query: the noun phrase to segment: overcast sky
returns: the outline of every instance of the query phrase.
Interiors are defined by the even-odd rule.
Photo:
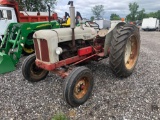
[[[92,8],[96,5],[104,5],[105,12],[103,17],[107,19],[109,19],[111,14],[114,13],[115,13],[121,16],[119,17],[124,17],[129,14],[129,6],[128,8],[129,3],[136,2],[137,2],[139,6],[139,10],[142,10],[140,9],[144,8],[147,14],[149,12],[154,12],[158,10],[160,10],[160,0],[73,0],[74,2],[74,6],[76,7],[76,11],[79,11],[84,19],[85,18],[91,19],[89,18],[92,16],[93,16],[91,9]],[[56,7],[55,5],[55,10],[58,14],[59,17],[63,17],[65,12],[68,12],[69,14],[69,5],[67,5],[69,0],[58,0]]]

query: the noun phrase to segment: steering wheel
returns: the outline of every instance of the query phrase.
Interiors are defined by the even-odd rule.
[[[59,17],[58,16],[58,20],[59,24],[62,24],[63,20],[63,18]]]

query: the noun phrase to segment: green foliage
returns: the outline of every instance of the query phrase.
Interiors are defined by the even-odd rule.
[[[37,12],[37,11],[44,12],[42,11],[47,11],[48,10],[47,5],[49,2],[52,9],[54,8],[55,0],[39,0],[37,3],[37,0],[15,0],[17,1],[19,5],[19,9],[25,11],[23,10]]]
[[[146,12],[145,14],[145,9],[143,8],[142,10],[138,11],[139,5],[135,2],[133,3],[129,3],[129,6],[130,14],[126,16],[127,21],[130,21],[135,22],[137,20],[143,20],[143,18],[147,18],[151,17],[160,19],[160,10],[159,10],[156,12],[151,12],[147,14]]]
[[[68,120],[68,118],[62,113],[58,113],[50,120]]]
[[[135,2],[133,3],[129,3],[129,7],[130,13],[127,17],[127,20],[135,21],[136,19],[136,15],[137,17],[139,5]]]
[[[135,19],[139,20],[143,20],[144,17],[146,17],[145,11],[144,7],[142,10],[137,12],[137,18]]]
[[[156,12],[157,16],[156,16],[159,20],[160,18],[160,10],[159,10]]]
[[[94,16],[91,16],[90,20],[93,21],[94,21]]]
[[[95,5],[92,9],[92,11],[96,18],[99,19],[101,16],[102,18],[102,14],[104,11],[104,6],[102,5]]]
[[[154,19],[157,15],[156,12],[151,12],[147,14],[147,17],[154,17]]]
[[[119,15],[113,13],[112,15],[111,13],[110,20],[120,20],[121,19]]]

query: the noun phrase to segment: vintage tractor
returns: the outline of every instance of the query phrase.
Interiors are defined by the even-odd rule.
[[[33,37],[34,39],[35,53],[27,57],[24,62],[22,66],[22,73],[25,79],[29,81],[36,82],[45,79],[48,73],[52,72],[59,75],[63,78],[65,78],[63,90],[63,95],[66,102],[70,105],[74,107],[78,106],[84,103],[89,97],[91,93],[93,86],[94,82],[91,70],[81,65],[85,62],[86,63],[91,60],[99,61],[105,58],[109,57],[109,63],[111,68],[116,76],[121,77],[127,77],[132,74],[138,59],[140,47],[140,40],[139,29],[134,25],[126,24],[123,22],[114,25],[108,30],[104,29],[98,30],[98,25],[92,22],[87,22],[79,27],[75,27],[75,9],[73,6],[73,0],[68,3],[70,4],[71,28],[63,28],[51,30],[41,30],[34,33]]]

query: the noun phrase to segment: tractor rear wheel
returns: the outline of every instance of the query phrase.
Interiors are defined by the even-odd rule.
[[[66,79],[64,83],[64,86],[63,95],[66,102],[73,107],[74,107],[78,106],[82,104],[86,101],[87,101],[87,100],[91,94],[93,86],[93,82],[94,83],[91,71],[88,68],[84,67],[78,67],[73,70],[72,71]]]
[[[27,79],[29,81],[33,82],[37,82],[41,80],[45,79],[49,72],[36,66],[35,62],[36,58],[35,54],[31,54],[33,55],[28,56],[23,63],[22,68],[22,73],[25,79]]]
[[[110,53],[109,57],[109,61],[111,68],[116,76],[121,77],[127,77],[132,74],[133,71],[137,62],[138,56],[139,56],[140,46],[140,40],[139,29],[135,25],[125,24],[124,26],[116,27],[118,28],[113,31],[113,38],[111,42]]]

